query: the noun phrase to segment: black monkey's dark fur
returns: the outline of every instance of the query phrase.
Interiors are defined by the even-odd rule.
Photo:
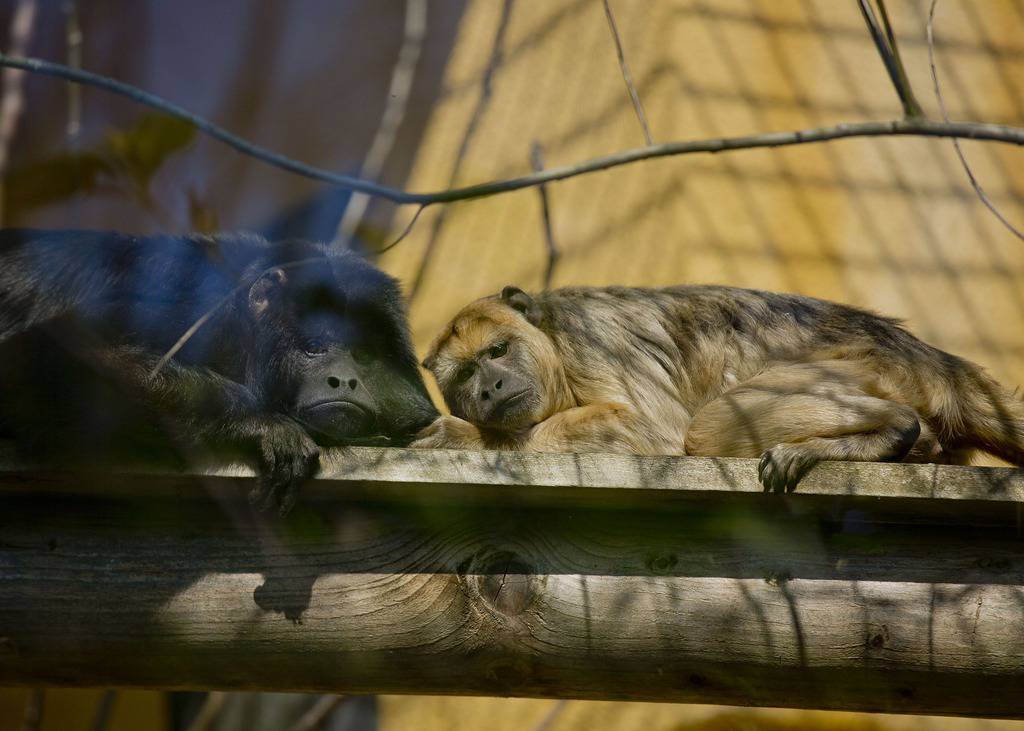
[[[272,243],[251,235],[135,237],[111,232],[16,230],[0,230],[0,438],[13,439],[22,453],[33,458],[107,460],[129,457],[184,464],[194,457],[251,457],[259,462],[265,479],[255,499],[266,505],[277,499],[285,510],[295,501],[294,487],[318,468],[318,444],[405,443],[437,414],[425,390],[409,338],[400,292],[393,279],[352,253],[328,252],[324,245],[295,241]],[[212,308],[215,313],[156,376],[150,372],[188,327]]]

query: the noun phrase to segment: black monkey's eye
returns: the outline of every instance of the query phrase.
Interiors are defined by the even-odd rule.
[[[315,338],[306,342],[303,347],[303,351],[310,356],[318,356],[326,354],[328,348],[325,340],[319,338]]]
[[[474,374],[476,367],[474,364],[467,364],[459,369],[456,374],[456,381],[459,383],[463,383],[469,380],[470,377]]]
[[[360,364],[365,365],[374,360],[374,353],[371,347],[364,345],[353,347],[352,354],[355,361]]]
[[[499,342],[491,347],[489,350],[489,355],[491,359],[495,359],[500,358],[508,352],[508,342]]]

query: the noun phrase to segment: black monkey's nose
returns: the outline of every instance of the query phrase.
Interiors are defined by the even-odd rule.
[[[490,399],[490,396],[488,391],[483,391],[481,395],[482,400],[486,401]]]
[[[329,376],[327,379],[328,385],[332,388],[336,389],[340,387],[341,383],[340,379],[334,376]],[[354,390],[358,387],[358,379],[352,378],[345,382],[349,389]]]

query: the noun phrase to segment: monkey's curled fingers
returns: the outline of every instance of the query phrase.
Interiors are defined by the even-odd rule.
[[[260,470],[260,483],[249,495],[250,502],[263,512],[277,503],[281,515],[287,514],[297,501],[299,488],[302,482],[313,476],[319,468],[319,447],[301,426],[286,417],[266,421],[260,430],[259,440]]]
[[[483,438],[478,428],[469,422],[454,416],[442,415],[418,434],[416,440],[409,445],[412,448],[457,449],[483,449]]]
[[[764,452],[758,464],[758,477],[766,493],[791,493],[808,471],[820,461],[820,457],[812,454],[801,444],[779,444]]]

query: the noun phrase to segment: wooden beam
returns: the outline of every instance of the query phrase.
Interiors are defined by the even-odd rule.
[[[483,486],[572,489],[653,490],[675,493],[762,493],[756,474],[756,459],[691,457],[681,458],[596,454],[543,454],[458,450],[419,450],[354,447],[327,450],[323,456],[321,473],[310,489],[314,492],[330,492],[336,488],[371,483],[379,486],[430,485],[477,488]],[[989,468],[952,465],[833,462],[819,464],[804,477],[799,487],[800,495],[873,497],[911,499],[920,498],[962,501],[1024,502],[1024,471],[1014,468]],[[137,492],[136,484],[141,475],[160,492],[208,492],[211,485],[223,484],[223,478],[250,478],[256,473],[245,465],[212,466],[199,472],[174,474],[141,466],[110,470],[91,470],[96,479],[82,479],[91,473],[79,471],[78,480],[67,480],[67,473],[18,461],[11,451],[0,449],[0,476],[5,490],[36,490],[41,486],[52,491]]]
[[[1024,559],[1019,521],[1024,479],[1016,469],[830,463],[816,468],[792,496],[760,495],[754,460],[348,449],[328,454],[324,470],[287,521],[253,514],[243,499],[252,479],[243,467],[172,476],[139,469],[97,472],[45,470],[9,461],[0,470],[0,683],[614,698],[1018,717],[1024,712]]]

